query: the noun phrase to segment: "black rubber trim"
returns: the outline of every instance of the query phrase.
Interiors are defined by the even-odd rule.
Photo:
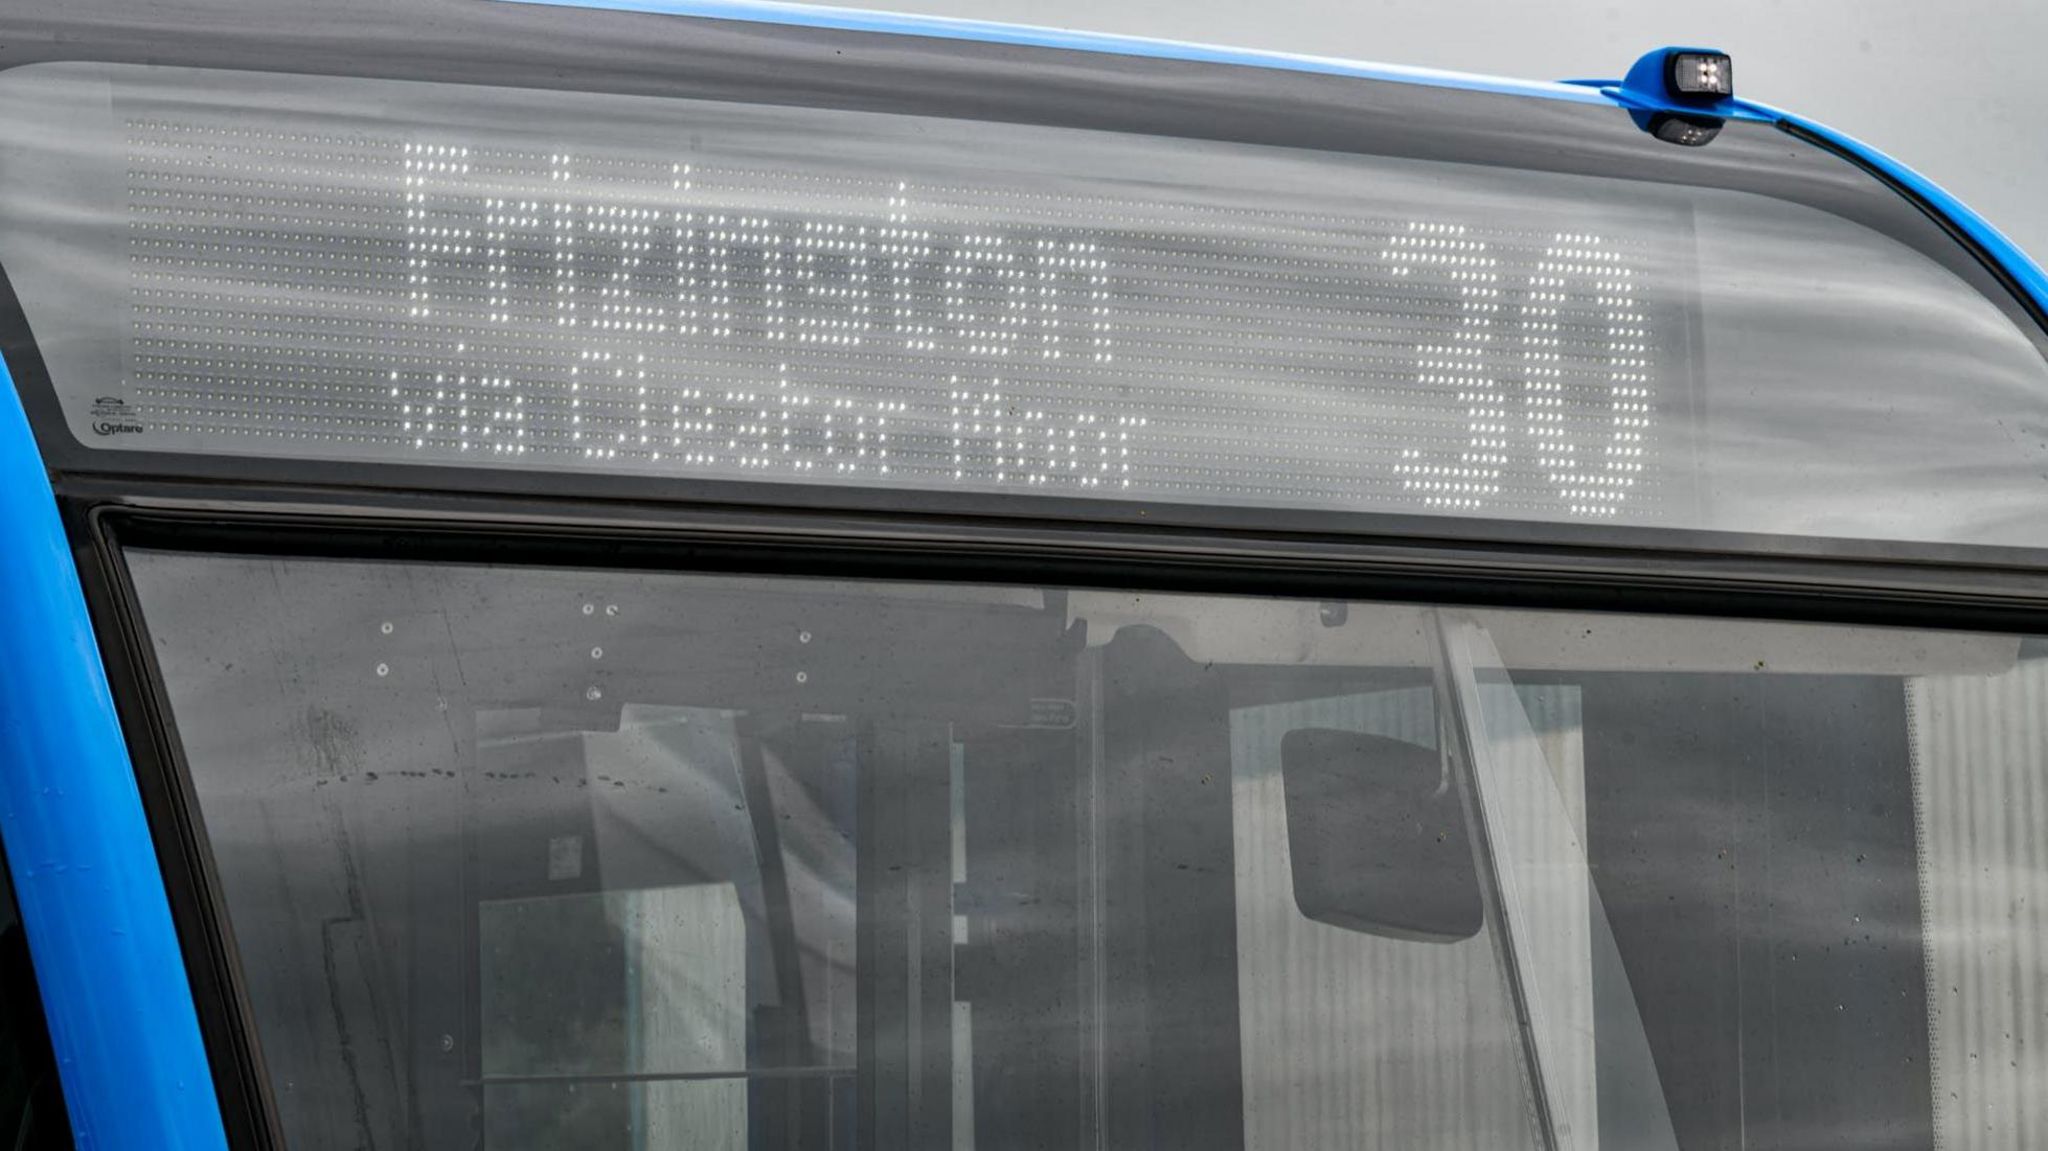
[[[1675,556],[1651,550],[1549,548],[1421,540],[1207,533],[956,518],[570,505],[535,506],[531,501],[436,501],[430,508],[385,506],[361,501],[289,505],[216,499],[203,502],[134,496],[96,504],[95,520],[117,528],[119,546],[162,550],[459,564],[534,565],[1298,597],[1303,599],[1417,601],[1536,609],[1648,613],[2027,632],[2048,630],[2048,574],[2026,566],[1892,563],[1728,556]]]
[[[199,1021],[229,1148],[241,1151],[280,1146],[276,1114],[251,1017],[218,878],[172,714],[111,525],[74,503],[60,504],[98,646],[151,831]]]

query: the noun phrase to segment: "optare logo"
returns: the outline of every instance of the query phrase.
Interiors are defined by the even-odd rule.
[[[146,429],[127,400],[117,397],[102,396],[94,398],[90,410],[91,421],[90,427],[94,434],[101,436],[110,436],[143,433]]]

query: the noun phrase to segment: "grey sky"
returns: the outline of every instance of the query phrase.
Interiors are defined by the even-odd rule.
[[[1668,43],[1718,46],[1732,53],[1742,94],[1790,109],[1866,140],[1918,169],[1965,200],[2037,258],[2048,255],[2048,0],[1723,0],[1718,4],[1595,0],[894,0],[860,0],[855,6],[1078,28],[1535,78],[1618,76],[1641,51]]]

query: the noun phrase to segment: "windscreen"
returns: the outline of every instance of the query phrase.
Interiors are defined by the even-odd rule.
[[[2048,669],[2038,640],[1894,629],[1246,598],[137,552],[126,557],[170,702],[283,1144],[293,1148],[973,1148],[1407,1149],[2032,1148],[2048,1123],[2040,1082],[2048,1013],[2040,807]]]
[[[71,434],[95,449],[252,456],[363,466],[410,463],[683,480],[763,480],[899,491],[1069,496],[1227,507],[1455,515],[1846,537],[2039,545],[2041,463],[2048,460],[2048,366],[1999,309],[1924,255],[1834,215],[1750,193],[1393,157],[922,116],[427,83],[50,63],[0,79],[0,251]]]

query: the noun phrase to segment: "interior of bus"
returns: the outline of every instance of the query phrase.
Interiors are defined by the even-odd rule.
[[[1025,587],[135,551],[126,556],[193,789],[280,1129],[288,1146],[545,1148],[1624,1148],[2021,1146],[2046,1022],[2012,1009],[2043,976],[2038,821],[2048,647],[2009,636],[1834,625]]]

